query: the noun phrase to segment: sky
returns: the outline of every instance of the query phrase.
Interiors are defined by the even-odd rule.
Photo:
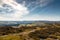
[[[38,20],[42,20],[55,21],[60,21],[60,0],[0,0],[0,21],[31,21]]]

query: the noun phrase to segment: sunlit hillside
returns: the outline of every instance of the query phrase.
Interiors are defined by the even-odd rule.
[[[47,40],[60,40],[60,23],[57,23],[53,22],[55,23],[51,23],[39,22],[34,22],[36,23],[26,24],[21,24],[17,26],[0,26],[0,40],[44,40],[42,39]]]

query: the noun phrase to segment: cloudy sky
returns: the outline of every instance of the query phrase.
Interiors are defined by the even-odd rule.
[[[42,20],[55,21],[60,21],[60,0],[0,0],[0,21],[22,21],[29,20],[27,21],[32,20]]]

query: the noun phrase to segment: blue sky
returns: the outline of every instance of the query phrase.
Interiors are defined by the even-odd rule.
[[[55,21],[60,21],[60,0],[3,0],[5,1],[0,0],[0,20],[7,21],[19,21],[32,20],[42,20]]]

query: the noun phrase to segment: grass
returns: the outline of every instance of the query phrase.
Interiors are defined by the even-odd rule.
[[[4,30],[2,30],[3,28],[2,29],[0,29],[3,33],[5,32],[5,33],[9,33],[7,35],[2,35],[2,36],[0,36],[0,40],[39,40],[42,39],[42,40],[45,39],[45,40],[55,40],[55,39],[59,39],[60,40],[60,26],[59,26],[60,24],[58,25],[58,24],[54,24],[54,25],[53,24],[46,24],[46,25],[43,24],[43,25],[41,25],[39,26],[37,25],[37,26],[34,26],[30,24],[30,26],[29,25],[28,26],[24,26],[24,27],[16,28],[14,29],[14,28],[4,28],[5,29],[5,31]],[[8,31],[7,29],[9,29]],[[12,30],[12,33],[11,33]],[[4,32],[3,31],[4,31]],[[12,34],[13,33],[13,34]]]
[[[0,36],[0,40],[24,40],[20,37],[22,36],[16,35],[8,35],[6,36]]]

